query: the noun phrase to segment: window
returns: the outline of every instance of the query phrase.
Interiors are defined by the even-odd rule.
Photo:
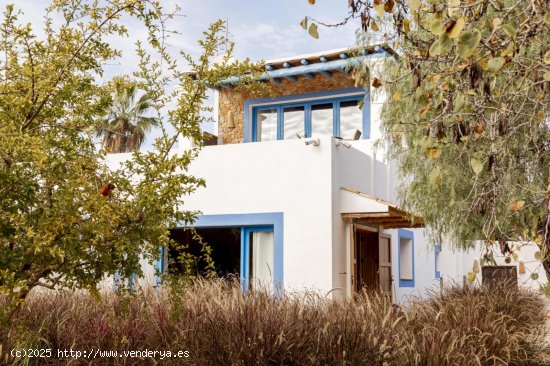
[[[369,138],[369,124],[368,109],[361,108],[365,95],[357,89],[352,89],[355,95],[335,96],[329,99],[325,98],[306,98],[315,94],[295,96],[279,97],[282,102],[272,99],[245,101],[245,141],[268,141],[309,137],[335,136],[350,139]],[[251,124],[249,126],[248,108],[252,114]],[[261,107],[253,105],[258,103],[262,103]],[[273,103],[268,105],[267,102]]]
[[[412,280],[413,278],[412,258],[413,254],[412,245],[412,240],[405,238],[400,238],[400,280]]]
[[[311,137],[329,136],[333,136],[333,103],[327,103],[323,104],[317,104],[311,106]]]
[[[278,113],[277,109],[268,109],[264,110],[257,110],[256,127],[256,141],[268,141],[277,140],[278,136],[277,131],[278,122],[277,124]]]
[[[196,275],[202,276],[207,274],[209,269],[209,263],[203,256],[203,246],[200,242],[207,243],[212,250],[211,255],[217,277],[228,277],[240,275],[250,289],[260,289],[273,293],[275,288],[274,257],[274,226],[253,226],[246,227],[197,228],[196,232],[200,237],[200,241],[191,230],[181,229],[173,229],[170,233],[171,238],[177,245],[170,248],[167,256],[169,261],[168,272],[174,275],[184,274],[190,271]]]
[[[359,107],[360,100],[353,100],[351,101],[345,101],[340,103],[340,137],[347,139],[356,139],[356,134],[361,133],[363,129],[362,124],[362,112]]]
[[[413,232],[409,230],[399,229],[398,232],[398,240],[399,246],[398,250],[399,264],[399,287],[415,287],[414,278],[414,236]]]
[[[273,293],[273,246],[274,242],[273,231],[249,231],[249,284],[252,289],[262,289]]]
[[[284,135],[284,139],[294,139],[305,136],[305,106],[297,106],[295,107],[287,107],[283,108],[283,119],[284,123],[283,126]]]
[[[196,232],[200,237],[200,241],[191,230],[179,229],[173,229],[170,233],[170,237],[177,245],[169,248],[168,253],[168,272],[175,275],[179,274],[183,274],[190,270],[193,274],[200,275],[205,275],[208,273],[209,263],[205,258],[202,252],[203,248],[201,241],[208,244],[212,250],[211,257],[214,264],[214,270],[219,277],[226,277],[234,275],[239,275],[240,271],[241,241],[241,228],[237,227],[230,227],[226,228],[197,228]]]

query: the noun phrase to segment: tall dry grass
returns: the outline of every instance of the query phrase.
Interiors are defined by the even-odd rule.
[[[189,350],[189,358],[166,359],[108,358],[91,360],[96,365],[316,365],[550,365],[549,348],[546,339],[544,303],[539,295],[527,291],[491,290],[453,287],[436,292],[427,300],[413,300],[406,308],[400,309],[391,304],[389,299],[378,294],[364,294],[352,300],[333,301],[313,293],[289,294],[277,299],[262,292],[242,293],[237,282],[215,281],[198,281],[192,286],[159,293],[148,291],[130,296],[110,294],[99,301],[83,293],[32,296],[18,314],[10,343],[3,346],[4,352],[15,347],[87,350]],[[48,359],[3,360],[15,364],[87,364],[90,360],[75,361],[56,357]]]

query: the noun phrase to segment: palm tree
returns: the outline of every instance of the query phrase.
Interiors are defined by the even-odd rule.
[[[137,86],[122,78],[116,78],[114,81],[114,90],[112,98],[112,103],[108,110],[95,129],[97,137],[103,137],[103,145],[113,153],[119,153],[137,151],[143,143],[146,134],[153,127],[157,126],[160,122],[157,118],[145,116],[154,103],[147,94],[141,94]]]

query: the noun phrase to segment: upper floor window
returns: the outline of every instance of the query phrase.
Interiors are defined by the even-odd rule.
[[[249,141],[268,141],[309,137],[316,137],[331,136],[349,139],[369,138],[368,106],[362,107],[365,96],[364,92],[351,95],[342,95],[336,94],[330,97],[317,97],[307,98],[308,95],[293,96],[270,99],[273,103],[268,105],[265,100],[259,101],[248,101],[251,114],[251,132]]]

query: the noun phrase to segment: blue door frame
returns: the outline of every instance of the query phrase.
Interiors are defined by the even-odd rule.
[[[241,258],[240,273],[243,290],[247,291],[249,287],[250,267],[250,234],[254,232],[274,232],[274,226],[255,226],[250,227],[241,227]],[[276,284],[274,280],[274,287]],[[272,272],[274,269],[272,267]]]

